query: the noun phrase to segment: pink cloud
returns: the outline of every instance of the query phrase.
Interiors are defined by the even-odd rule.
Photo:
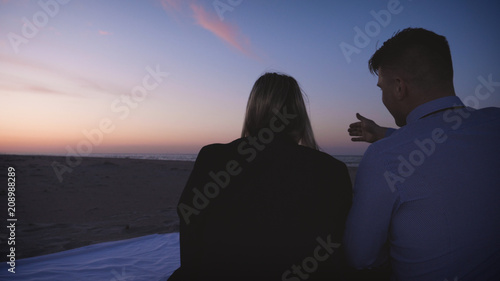
[[[161,0],[160,2],[164,10],[168,11],[173,9],[176,10],[180,10],[182,2],[183,1],[175,0]]]
[[[104,87],[100,84],[83,77],[73,75],[67,71],[34,61],[21,59],[15,56],[0,55],[0,60],[3,64],[0,64],[0,95],[5,94],[17,94],[17,92],[30,92],[36,94],[49,94],[62,95],[76,97],[83,97],[103,93],[115,94],[121,91],[116,87]]]
[[[259,60],[261,59],[251,51],[249,39],[241,33],[236,25],[226,22],[221,21],[217,15],[213,12],[209,12],[200,5],[199,5],[197,0],[158,0],[164,10],[177,21],[180,22],[178,16],[185,17],[187,11],[185,10],[190,9],[197,25],[209,31],[223,41],[236,49],[246,55]]]
[[[183,8],[188,2],[185,0],[161,0],[159,1],[164,11],[171,17],[176,21],[179,23],[181,22],[179,16],[179,15],[182,16],[183,12],[182,13]]]
[[[100,35],[106,36],[107,35],[111,35],[112,33],[106,31],[100,30],[98,31]]]
[[[246,55],[252,56],[252,52],[250,50],[250,40],[246,37],[241,34],[236,26],[220,20],[216,15],[208,13],[202,6],[191,4],[190,6],[194,14],[194,18],[201,27],[211,32],[218,37],[233,47],[240,51]]]

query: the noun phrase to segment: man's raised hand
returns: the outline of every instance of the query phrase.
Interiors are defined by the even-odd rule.
[[[348,131],[350,136],[355,136],[351,140],[355,142],[359,141],[363,141],[367,142],[372,143],[380,139],[384,138],[387,129],[386,127],[382,127],[378,125],[373,121],[364,117],[358,113],[356,113],[356,116],[359,121],[351,124],[350,123]]]

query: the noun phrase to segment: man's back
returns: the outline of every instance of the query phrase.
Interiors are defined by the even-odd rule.
[[[359,169],[356,181],[353,209],[348,222],[347,238],[354,256],[366,256],[368,260],[358,260],[360,266],[375,262],[370,254],[381,250],[373,248],[361,249],[367,241],[354,245],[364,237],[351,229],[366,228],[379,233],[370,238],[374,245],[380,245],[382,239],[389,239],[391,260],[395,278],[402,280],[497,280],[499,274],[498,265],[500,261],[500,157],[500,109],[494,108],[470,111],[460,105],[451,110],[441,111],[445,108],[454,107],[460,101],[455,97],[448,97],[428,104],[411,113],[408,124],[395,132],[389,137],[373,144],[367,151]],[[368,207],[373,214],[372,218],[366,215]]]

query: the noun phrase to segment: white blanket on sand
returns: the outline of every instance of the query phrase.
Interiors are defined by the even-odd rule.
[[[15,264],[15,274],[8,271],[10,267],[5,261],[0,266],[0,280],[58,281],[88,280],[97,281],[140,281],[144,280],[153,281],[164,281],[180,266],[179,233],[170,233],[166,234],[156,234],[125,240],[101,243],[47,255],[17,260]]]

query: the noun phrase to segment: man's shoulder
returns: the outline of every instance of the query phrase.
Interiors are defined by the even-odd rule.
[[[500,108],[498,107],[489,107],[485,108],[479,109],[479,111],[490,112],[497,115],[498,116],[500,116]]]
[[[482,115],[483,115],[483,118],[487,119],[491,119],[496,120],[500,119],[500,108],[496,107],[486,107],[488,108],[484,108],[476,110],[476,111]]]
[[[416,143],[421,142],[426,139],[430,139],[438,143],[449,134],[474,134],[483,132],[489,134],[497,136],[499,132],[494,128],[500,128],[500,108],[494,107],[487,107],[489,108],[477,109],[466,108],[459,111],[453,111],[445,112],[441,115],[436,116],[434,120],[430,118],[406,125],[394,131],[387,137],[371,144],[365,153],[365,156],[371,156],[380,159],[386,158],[392,156],[397,157],[399,153],[403,152],[409,149],[415,149]]]

